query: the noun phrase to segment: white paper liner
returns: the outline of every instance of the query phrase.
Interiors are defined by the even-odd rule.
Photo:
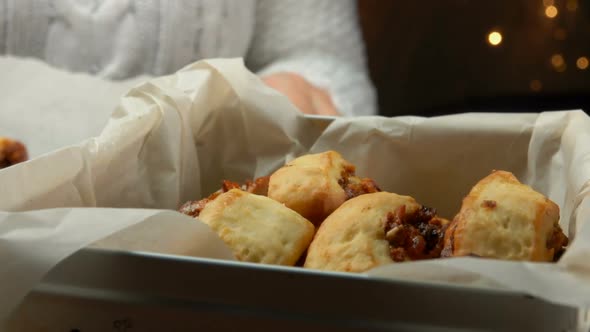
[[[421,203],[438,209],[441,215],[451,219],[459,208],[463,197],[478,180],[494,169],[507,169],[561,206],[561,225],[574,241],[558,264],[523,263],[464,258],[395,264],[378,268],[367,274],[377,278],[400,278],[512,289],[557,303],[590,307],[590,144],[590,119],[581,111],[534,114],[467,114],[432,118],[404,117],[390,119],[378,117],[338,118],[323,132],[313,119],[305,118],[285,98],[266,86],[237,59],[217,59],[197,62],[174,75],[152,80],[133,89],[123,98],[100,136],[0,172],[0,220],[0,317],[0,323],[4,323],[26,294],[55,265],[70,254],[98,240],[100,246],[230,259],[229,251],[205,225],[174,212],[183,202],[206,195],[218,188],[222,179],[238,181],[267,174],[299,154],[335,149],[357,166],[357,174],[374,178],[384,190],[413,196]],[[133,228],[105,239],[108,235],[137,224]],[[169,235],[159,238],[154,234],[164,230]]]

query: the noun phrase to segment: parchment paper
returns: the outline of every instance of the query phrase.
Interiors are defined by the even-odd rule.
[[[99,135],[104,128],[113,110],[118,104],[121,97],[135,85],[145,82],[150,77],[144,76],[126,80],[112,81],[82,73],[73,73],[52,67],[37,59],[6,56],[0,56],[0,136],[6,136],[21,140],[26,144],[32,158],[62,147],[78,143],[86,139]]]
[[[25,295],[49,269],[69,254],[92,243],[101,246],[230,259],[229,251],[209,229],[199,222],[171,211],[187,200],[199,198],[217,189],[222,179],[240,181],[269,173],[291,158],[305,153],[336,149],[357,166],[357,174],[374,178],[384,190],[414,196],[420,203],[437,208],[441,215],[451,219],[459,208],[463,197],[477,181],[494,169],[507,169],[561,206],[561,226],[574,241],[558,264],[521,263],[468,258],[448,259],[389,265],[368,272],[374,278],[401,278],[511,289],[534,295],[553,302],[575,306],[590,307],[590,119],[581,111],[534,114],[467,114],[432,118],[406,117],[389,119],[380,117],[338,118],[324,131],[299,113],[286,98],[268,88],[237,59],[218,59],[197,62],[174,75],[152,80],[131,90],[120,102],[100,136],[40,157],[0,172],[0,274],[0,322],[4,322]],[[185,240],[166,241],[154,235],[164,230]],[[132,225],[136,227],[103,239],[108,235]],[[199,245],[190,245],[192,237]]]

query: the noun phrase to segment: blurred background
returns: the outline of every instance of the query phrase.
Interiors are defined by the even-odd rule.
[[[378,90],[380,114],[388,116],[411,114],[427,116],[472,111],[491,111],[512,112],[575,109],[590,111],[590,0],[497,0],[493,1],[459,0],[438,1],[434,0],[393,1],[371,0],[358,0],[359,14],[368,53],[371,76]]]

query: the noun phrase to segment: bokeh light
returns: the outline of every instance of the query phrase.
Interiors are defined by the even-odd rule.
[[[576,62],[576,66],[581,70],[585,70],[588,68],[589,64],[589,60],[587,57],[583,56],[581,57],[579,57]]]
[[[564,59],[563,55],[559,54],[555,54],[551,56],[550,61],[552,65],[557,72],[563,72],[566,70],[567,66]]]
[[[553,54],[551,58],[551,62],[554,67],[558,67],[562,66],[565,62],[563,56],[560,54]]]
[[[545,15],[549,18],[553,19],[554,18],[558,15],[558,8],[552,5],[551,6],[547,6],[545,10]]]
[[[488,34],[488,43],[493,46],[497,46],[502,42],[503,38],[502,34],[500,32],[496,31],[493,31]]]

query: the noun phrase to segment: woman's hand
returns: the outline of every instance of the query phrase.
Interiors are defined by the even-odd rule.
[[[286,95],[297,108],[304,113],[308,114],[323,115],[340,115],[337,111],[328,93],[324,90],[314,86],[298,74],[286,72],[282,72],[269,75],[262,78],[267,85]]]

